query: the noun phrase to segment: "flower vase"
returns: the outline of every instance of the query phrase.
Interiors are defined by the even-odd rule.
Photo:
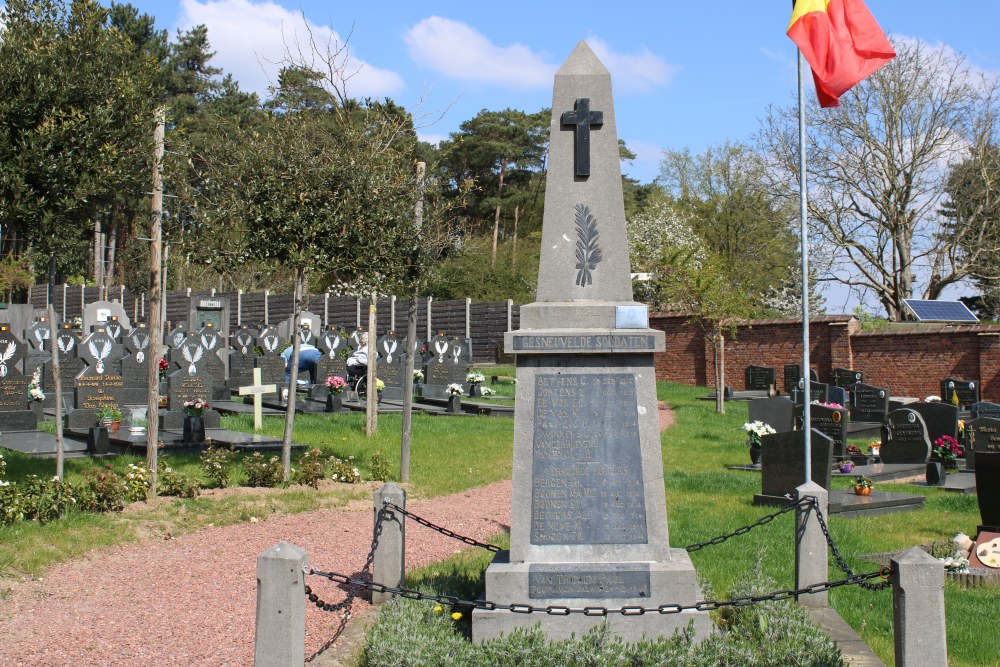
[[[944,463],[940,461],[932,460],[927,462],[925,475],[927,486],[944,486],[946,482],[946,478],[947,474]]]
[[[339,393],[328,393],[326,403],[326,412],[338,412],[342,411],[342,395]]]
[[[751,440],[749,444],[750,459],[752,465],[760,465],[761,453],[762,447],[760,443]]]
[[[204,421],[202,416],[186,416],[184,420],[182,442],[185,445],[203,445],[205,442],[205,430]]]
[[[475,382],[469,384],[469,397],[480,397],[481,393],[480,384]]]
[[[838,466],[841,473],[847,474],[852,472],[855,464],[852,460],[844,460]]]
[[[35,415],[40,419],[44,419],[44,415],[42,401],[36,401],[32,400],[30,403],[30,408]]]
[[[870,496],[873,489],[869,486],[857,485],[852,488],[854,488],[854,493],[859,496]]]
[[[447,411],[449,413],[457,414],[461,412],[461,396],[458,395],[448,396]]]

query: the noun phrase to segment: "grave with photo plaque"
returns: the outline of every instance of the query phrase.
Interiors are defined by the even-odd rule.
[[[949,436],[958,440],[959,409],[955,406],[940,402],[934,402],[928,403],[918,402],[908,404],[906,407],[920,414],[924,421],[928,434],[928,439],[932,443],[942,436]]]
[[[850,390],[854,384],[864,383],[864,372],[842,368],[834,368],[832,372],[832,385]]]
[[[64,397],[71,396],[74,390],[76,377],[83,371],[87,364],[78,356],[79,342],[75,331],[69,323],[63,323],[58,330],[56,336],[56,347],[59,358],[61,385]],[[46,397],[42,404],[46,408],[55,408],[55,388],[52,373],[45,373],[43,387]]]
[[[814,382],[810,382],[809,397],[809,403],[822,402],[828,402],[828,384],[812,381]],[[792,391],[792,400],[798,405],[802,406],[805,392],[801,386]],[[804,385],[801,378],[800,385]]]
[[[404,354],[405,348],[402,341],[396,337],[395,332],[389,332],[388,334],[380,338],[376,346],[379,356],[377,364],[377,376],[386,384],[381,397],[391,401],[398,401],[403,399],[403,374],[405,370],[404,363],[405,359]]]
[[[752,365],[745,369],[745,389],[749,391],[767,391],[776,385],[776,369],[772,367],[763,367]]]
[[[612,608],[694,603],[702,595],[688,552],[669,547],[658,421],[653,353],[664,349],[664,333],[650,329],[617,329],[617,306],[643,307],[632,299],[617,139],[608,72],[583,41],[556,74],[548,177],[544,209],[537,301],[520,307],[520,329],[505,333],[505,351],[516,354],[517,376],[510,550],[499,553],[486,571],[485,599],[501,604]],[[627,641],[672,635],[693,621],[696,638],[707,636],[712,624],[706,612],[688,611],[670,615],[544,616],[520,614],[503,609],[472,611],[472,635],[477,642],[538,624],[550,639],[580,635],[603,621]],[[434,349],[430,350],[444,362],[448,351]]]
[[[47,344],[51,336],[48,317],[39,317],[24,333],[24,341],[28,344],[23,366],[23,372],[30,380],[37,369],[41,368],[40,375],[44,392],[45,373],[51,361],[51,351]]]
[[[262,369],[262,383],[276,385],[280,391],[281,387],[288,387],[285,372],[286,362],[280,353],[283,340],[275,329],[269,328],[259,334],[257,340],[258,345],[262,351],[262,355],[255,359],[256,367]],[[263,395],[272,397],[280,395],[277,393]]]
[[[888,389],[871,386],[860,382],[851,388],[850,399],[850,419],[855,422],[871,422],[882,423],[889,411],[889,403],[890,397]]]
[[[226,366],[220,355],[225,349],[224,340],[221,333],[210,323],[198,332],[197,337],[205,351],[205,360],[202,368],[213,380],[212,401],[229,400],[231,393],[226,381]]]
[[[978,382],[967,380],[957,379],[949,377],[940,382],[940,396],[943,401],[954,405],[956,404],[961,408],[979,402],[979,395]]]
[[[254,348],[256,344],[256,331],[248,328],[242,328],[233,334],[229,352],[229,371],[228,386],[231,391],[235,391],[242,387],[252,384],[253,371],[257,355]]]
[[[834,457],[845,457],[845,445],[847,434],[848,413],[846,409],[832,408],[820,405],[810,405],[810,423],[813,430],[823,433],[832,441]]]
[[[432,356],[428,361],[423,390],[423,397],[442,398],[447,396],[447,388],[449,384],[456,383],[464,386],[465,380],[465,367],[461,346],[454,349],[455,340],[439,332],[428,344],[428,350]]]
[[[123,384],[122,397],[123,405],[142,405],[148,403],[149,368],[151,336],[144,324],[140,324],[124,337],[124,346],[126,354],[123,358],[121,363]]]
[[[905,408],[892,411],[888,414],[882,428],[880,456],[884,464],[919,464],[924,463],[929,459],[931,447],[926,426],[921,415],[913,410]]]
[[[785,393],[791,395],[795,390],[799,388],[799,382],[802,378],[802,368],[801,364],[786,364],[783,368],[783,377]],[[818,374],[813,368],[810,372],[810,379],[814,382],[818,382]]]
[[[123,347],[100,326],[95,326],[95,332],[79,343],[79,354],[88,365],[75,381],[75,409],[68,416],[69,428],[76,430],[84,430],[97,423],[97,412],[103,408],[113,408],[121,411],[124,385],[121,362]]]
[[[343,330],[334,327],[326,329],[317,337],[316,344],[322,355],[317,362],[316,371],[318,382],[311,392],[311,397],[315,400],[325,400],[328,390],[325,384],[327,378],[332,376],[347,377],[345,366],[345,355],[348,348],[346,334]]]
[[[20,369],[21,362],[25,358],[28,346],[11,331],[9,324],[3,323],[0,327],[0,433],[7,431],[28,431],[37,429],[38,417],[28,406],[28,388],[31,378],[24,375]]]

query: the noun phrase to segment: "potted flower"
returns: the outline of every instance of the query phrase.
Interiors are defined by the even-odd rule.
[[[461,397],[464,393],[464,389],[461,384],[456,383],[452,383],[447,386],[446,391],[448,398],[447,412],[452,413],[457,413],[461,412]]]
[[[935,439],[932,447],[930,460],[926,463],[926,481],[929,486],[940,486],[945,484],[946,480],[947,470],[957,467],[956,457],[963,453],[957,440],[951,436],[945,435]]]
[[[868,449],[869,453],[876,461],[876,462],[880,461],[880,456],[881,440],[874,440],[869,444]]]
[[[98,410],[97,415],[99,425],[103,426],[108,429],[117,431],[120,427],[120,423],[122,418],[122,412],[116,406],[110,405],[108,406],[103,406]]]
[[[849,457],[854,465],[868,465],[868,456],[864,454],[859,446],[851,444],[846,446],[845,453],[847,457]]]
[[[761,453],[761,438],[765,435],[775,434],[777,432],[769,425],[759,420],[743,424],[743,428],[748,437],[748,443],[750,450],[750,457],[753,465],[759,464]]]
[[[477,397],[481,395],[480,388],[480,384],[485,381],[485,377],[483,373],[476,371],[472,371],[467,374],[466,381],[469,385],[469,393],[470,397]]]
[[[854,493],[860,496],[870,496],[872,491],[873,485],[872,481],[869,477],[863,476],[856,476],[853,483]]]
[[[203,445],[205,442],[205,429],[203,417],[206,411],[210,409],[210,405],[207,401],[200,399],[188,400],[183,402],[183,409],[186,416],[184,420],[182,442],[185,445]]]
[[[28,394],[29,404],[32,410],[41,417],[42,414],[42,407],[41,403],[45,398],[45,394],[41,386],[41,381],[40,377],[41,369],[39,366],[33,373],[31,381],[28,386]]]
[[[343,393],[347,387],[347,383],[345,379],[338,375],[334,375],[326,377],[325,384],[328,390],[326,405],[326,412],[338,412],[342,410]]]
[[[381,403],[382,397],[382,393],[386,386],[384,381],[376,377],[375,382],[376,391],[377,395],[377,401]]]

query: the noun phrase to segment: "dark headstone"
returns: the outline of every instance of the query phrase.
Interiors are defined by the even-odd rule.
[[[745,390],[767,390],[776,385],[776,369],[773,367],[763,367],[752,365],[745,369]]]
[[[828,401],[828,384],[813,381],[810,382],[809,399],[809,403],[818,402],[824,403]],[[800,388],[796,388],[792,393],[793,401],[797,404],[802,405],[805,392]]]
[[[985,417],[967,422],[966,428],[975,459],[975,471],[977,494],[982,523],[980,531],[1000,532],[1000,420]]]
[[[762,495],[776,497],[780,497],[786,494],[795,494],[796,488],[805,482],[805,431],[794,431],[764,436],[762,440]],[[829,490],[832,465],[833,443],[831,439],[818,431],[812,431],[811,436],[811,480]]]
[[[151,338],[149,332],[143,325],[130,331],[124,338],[124,347],[127,354],[121,361],[123,385],[123,404],[134,404],[148,402],[150,350]]]
[[[213,327],[205,327],[199,331],[197,337],[205,351],[205,361],[203,368],[213,379],[213,386],[220,387],[225,386],[226,374],[225,366],[219,354],[226,348],[222,335]]]
[[[789,395],[796,389],[797,389],[802,375],[801,370],[801,365],[795,364],[786,364],[783,369],[784,392]]]
[[[20,365],[28,351],[28,346],[11,331],[8,324],[0,324],[0,431],[31,430],[37,428],[37,417],[33,411],[28,408],[28,387],[31,380],[20,371]]]
[[[447,386],[454,383],[464,385],[468,366],[465,360],[466,350],[461,341],[439,334],[429,342],[428,347],[433,356],[428,360],[423,396],[428,397],[445,397]]]
[[[850,412],[851,420],[857,422],[883,422],[889,410],[889,390],[860,383],[851,387],[850,400]]]
[[[318,337],[317,347],[323,354],[317,362],[317,373],[318,383],[325,385],[326,378],[332,376],[346,377],[345,358],[348,348],[346,336],[341,329],[332,328],[326,330]]]
[[[794,417],[795,407],[791,400],[783,396],[771,398],[762,398],[749,401],[748,406],[749,422],[760,421],[769,425],[779,433],[792,431],[794,426]]]
[[[909,403],[906,407],[920,414],[923,419],[928,432],[928,438],[932,444],[939,438],[946,435],[958,440],[958,431],[959,409],[952,405],[939,402],[925,403]]]
[[[810,405],[810,424],[813,429],[822,433],[831,439],[833,443],[833,455],[839,457],[845,456],[846,429],[848,420],[847,409],[830,408],[819,405]]]
[[[79,352],[88,365],[76,379],[76,401],[75,406],[78,410],[95,411],[105,407],[122,409],[122,392],[124,385],[121,369],[122,346],[118,343],[99,326],[95,326],[95,331],[79,344]]]
[[[46,318],[40,318],[30,326],[25,332],[25,340],[33,350],[43,351],[47,351],[46,341],[50,339],[51,334],[48,319]]]
[[[827,395],[827,403],[840,405],[841,406],[848,407],[849,401],[848,397],[849,397],[847,390],[842,387],[830,385],[832,386],[828,386]]]
[[[232,335],[231,348],[229,355],[229,387],[234,390],[240,387],[251,384],[256,355],[255,349],[256,341],[256,332],[248,328],[242,328]]]
[[[915,464],[925,463],[929,458],[931,446],[926,426],[920,414],[910,409],[902,408],[889,413],[882,427],[882,433],[880,453],[883,463],[890,464],[900,463]]]
[[[79,343],[74,331],[67,325],[63,325],[57,333],[56,338],[56,346],[59,357],[61,384],[64,397],[73,395],[76,377],[83,371],[86,366],[84,360],[78,357]],[[45,373],[43,388],[47,399],[42,403],[46,407],[55,407],[55,387],[52,373]]]
[[[362,336],[365,331],[365,327],[358,327],[350,332],[347,337],[347,341],[350,351],[356,350],[361,346]]]
[[[970,404],[967,408],[969,411],[972,419],[977,419],[985,417],[996,419],[1000,419],[1000,404],[983,401]]]
[[[958,407],[964,407],[979,402],[979,390],[977,382],[968,380],[957,379],[949,377],[940,382],[940,393],[942,401],[954,405],[956,394],[958,401]]]
[[[200,400],[211,403],[213,379],[203,371],[190,372],[182,370],[173,372],[167,379],[168,383],[168,407],[170,411],[175,412],[182,411],[184,402]]]
[[[842,368],[834,368],[832,372],[832,384],[835,386],[850,389],[852,385],[864,382],[864,372]]]
[[[380,338],[377,343],[376,348],[379,354],[377,365],[377,376],[386,384],[383,393],[383,398],[390,400],[401,400],[403,396],[404,376],[405,367],[403,363],[405,348],[402,341],[397,338],[393,332]]]
[[[275,329],[269,328],[260,333],[257,340],[263,354],[256,359],[256,367],[261,369],[262,384],[276,384],[280,393],[281,386],[286,385],[285,372],[286,362],[280,355],[283,341]]]

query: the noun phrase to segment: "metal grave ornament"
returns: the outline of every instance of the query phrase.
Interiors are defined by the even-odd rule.
[[[17,343],[12,340],[8,340],[5,345],[0,351],[0,377],[6,377],[9,371],[8,364],[17,352],[18,348]]]
[[[205,351],[204,347],[198,344],[186,344],[181,347],[182,352],[182,356],[189,364],[188,375],[194,376],[197,372],[197,364],[203,357]]]
[[[136,362],[141,363],[145,362],[146,352],[150,343],[150,336],[144,330],[135,330],[129,337],[132,347],[135,349],[134,356]]]
[[[95,361],[95,372],[102,375],[106,367],[104,362],[110,355],[113,348],[113,344],[112,340],[99,341],[92,338],[88,345],[88,350]]]
[[[590,175],[590,130],[591,126],[600,127],[603,123],[603,111],[590,111],[590,98],[579,98],[574,102],[574,110],[562,113],[561,121],[563,126],[571,126],[574,132],[574,174],[579,177],[586,177]]]

